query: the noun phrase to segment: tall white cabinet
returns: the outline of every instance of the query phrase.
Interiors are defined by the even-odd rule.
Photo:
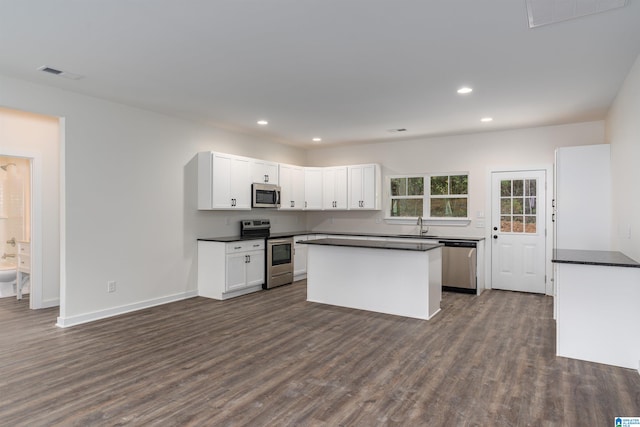
[[[555,173],[554,216],[555,238],[554,247],[562,249],[595,250],[611,250],[612,229],[612,211],[610,144],[599,144],[586,146],[563,147],[556,150]]]

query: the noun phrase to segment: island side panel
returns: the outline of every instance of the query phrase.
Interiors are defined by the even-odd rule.
[[[413,251],[309,245],[308,252],[307,287],[307,300],[309,301],[423,319],[427,319],[436,313],[429,312],[429,251]]]
[[[442,297],[442,248],[439,248],[428,251],[429,261],[429,318],[433,317],[436,313],[440,311],[440,305]]]
[[[621,267],[558,263],[557,268],[557,318],[556,323],[557,355],[561,356],[633,369],[638,369],[640,365],[640,322],[638,314],[638,301],[640,301],[640,269]]]

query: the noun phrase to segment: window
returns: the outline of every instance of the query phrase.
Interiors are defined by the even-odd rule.
[[[536,219],[537,211],[536,207],[537,203],[537,183],[535,179],[519,179],[517,180],[501,180],[500,230],[501,232],[514,233],[537,233],[537,228]]]
[[[424,176],[418,176],[416,177],[392,177],[390,180],[390,193],[391,197],[390,204],[391,207],[390,212],[390,217],[416,217],[423,216],[424,194]]]
[[[435,218],[467,218],[468,184],[468,175],[442,175],[440,176],[430,176],[430,217]]]
[[[390,204],[389,217],[398,219],[424,217],[432,219],[468,218],[468,174],[456,174],[454,175],[430,175],[396,176],[390,177]],[[424,187],[427,181],[428,186]]]

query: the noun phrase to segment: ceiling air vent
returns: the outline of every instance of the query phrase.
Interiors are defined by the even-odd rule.
[[[56,75],[59,75],[63,73],[61,70],[59,70],[49,67],[45,66],[38,69],[44,72]]]
[[[58,76],[64,77],[68,79],[77,80],[78,80],[84,77],[83,76],[78,74],[72,73],[47,66],[43,66],[38,68],[38,70],[47,73]]]
[[[627,5],[628,0],[526,0],[527,11],[528,15],[529,27],[532,28],[540,26],[559,22],[623,7]]]

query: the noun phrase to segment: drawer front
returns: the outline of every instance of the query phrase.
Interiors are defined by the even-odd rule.
[[[30,269],[30,257],[28,256],[20,256],[18,260],[18,268],[20,271],[24,271],[28,272]]]
[[[18,242],[18,254],[23,255],[30,255],[30,243],[20,242]]]
[[[241,241],[229,243],[226,244],[226,253],[229,254],[233,253],[250,251],[261,250],[265,248],[265,240],[251,240],[249,241]]]

